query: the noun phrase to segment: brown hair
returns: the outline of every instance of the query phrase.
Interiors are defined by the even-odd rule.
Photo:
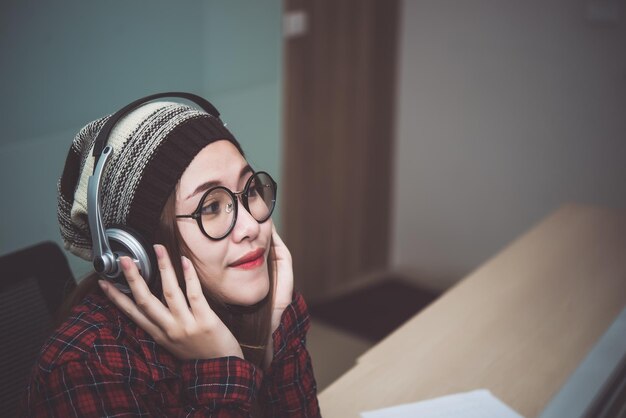
[[[267,259],[270,288],[267,296],[261,301],[251,307],[244,307],[229,305],[218,299],[213,295],[205,292],[205,296],[211,307],[230,330],[240,344],[245,358],[259,367],[263,367],[268,340],[270,333],[273,299],[275,288],[275,275],[276,267],[271,260],[275,260],[273,245],[270,245],[270,251]],[[181,236],[175,218],[176,191],[174,190],[170,195],[162,211],[158,229],[155,235],[155,242],[164,245],[168,252],[181,288],[185,293],[185,284],[181,260],[183,255],[197,264],[197,260]],[[87,294],[101,291],[96,283],[99,278],[98,273],[92,272],[82,280],[74,291],[65,301],[60,311],[59,322],[67,318],[72,307],[80,303]],[[163,301],[160,277],[150,289]]]

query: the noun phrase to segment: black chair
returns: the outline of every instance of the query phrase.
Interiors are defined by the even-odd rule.
[[[5,255],[0,257],[0,337],[2,341],[0,345],[0,416],[15,416],[18,404],[23,394],[28,376],[42,345],[53,329],[58,311],[65,297],[75,288],[76,284],[64,253],[55,242],[44,242],[34,246]]]

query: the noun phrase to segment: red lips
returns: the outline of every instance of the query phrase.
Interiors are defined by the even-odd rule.
[[[250,252],[245,255],[229,265],[229,267],[249,269],[254,268],[264,263],[264,256],[263,258],[265,252],[263,248],[258,249]]]

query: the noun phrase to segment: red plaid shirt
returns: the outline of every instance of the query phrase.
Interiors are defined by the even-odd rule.
[[[251,404],[258,399],[267,417],[320,417],[316,391],[316,385],[309,354],[305,346],[305,336],[310,324],[307,308],[303,298],[298,293],[283,314],[279,327],[273,334],[274,358],[268,370],[263,371],[247,361],[237,357],[228,357],[205,360],[180,361],[163,348],[156,344],[152,337],[137,326],[105,297],[98,294],[92,294],[76,307],[66,321],[45,344],[35,366],[24,398],[22,412],[23,416],[57,416],[61,417],[108,416],[159,416],[164,417],[183,416],[242,417],[250,416]]]

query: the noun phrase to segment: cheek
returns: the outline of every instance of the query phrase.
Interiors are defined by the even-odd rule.
[[[203,235],[197,225],[189,223],[184,225],[179,225],[179,231],[185,243],[191,252],[193,256],[197,271],[201,278],[221,276],[224,268],[227,246],[227,240],[213,241]]]

